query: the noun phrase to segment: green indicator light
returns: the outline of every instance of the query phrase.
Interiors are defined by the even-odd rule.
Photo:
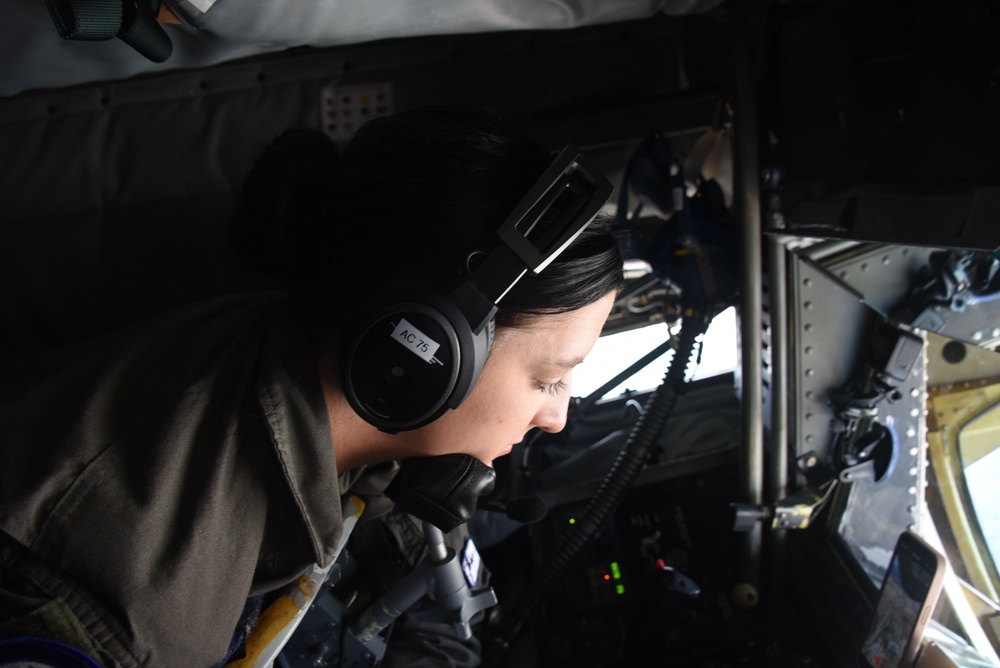
[[[618,595],[623,595],[624,593],[624,585],[620,584],[616,586],[616,591]]]
[[[568,523],[572,525],[575,524],[575,518],[570,518]]]
[[[616,580],[621,580],[621,574],[618,562],[611,562],[610,566],[613,578]]]

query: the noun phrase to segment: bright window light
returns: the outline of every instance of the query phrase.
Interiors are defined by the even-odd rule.
[[[583,363],[574,370],[572,395],[583,397],[588,395],[621,371],[665,341],[669,336],[669,328],[663,323],[601,337]],[[727,309],[714,318],[703,338],[703,348],[700,363],[692,378],[699,379],[734,371],[738,363],[736,313],[733,307]],[[641,392],[657,387],[662,380],[670,353],[666,353],[604,396],[616,397],[628,389]]]
[[[1000,447],[965,468],[965,478],[976,516],[988,548],[995,564],[1000,564],[1000,504],[995,503],[995,489],[1000,476]]]

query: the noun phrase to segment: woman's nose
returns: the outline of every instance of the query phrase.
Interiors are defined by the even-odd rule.
[[[561,431],[566,425],[569,400],[570,398],[568,392],[564,396],[554,397],[544,403],[539,409],[535,416],[533,425],[548,433],[556,433]]]

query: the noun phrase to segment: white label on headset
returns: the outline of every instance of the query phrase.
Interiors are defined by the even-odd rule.
[[[441,363],[433,357],[441,344],[428,337],[403,317],[392,333],[392,338],[424,360],[429,363]]]

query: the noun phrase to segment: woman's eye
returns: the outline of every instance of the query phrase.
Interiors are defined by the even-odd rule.
[[[569,388],[569,384],[560,379],[560,380],[550,383],[539,381],[539,390],[547,394],[554,395],[560,394]]]

